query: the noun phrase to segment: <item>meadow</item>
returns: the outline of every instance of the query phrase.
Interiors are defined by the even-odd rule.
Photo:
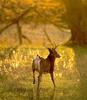
[[[33,0],[0,0],[0,100],[87,100],[87,45],[87,32],[87,27],[86,29],[87,23],[87,9],[87,0]],[[38,77],[38,73],[36,71],[36,82],[35,86],[33,83],[32,64],[33,59],[35,58],[37,54],[41,56],[42,57],[46,58],[49,52],[46,48],[50,47],[56,45],[54,44],[58,45],[56,51],[60,54],[60,58],[55,61],[54,79],[56,84],[56,88],[54,89],[51,79],[49,74],[43,75],[39,90],[37,90]]]
[[[54,79],[55,77],[56,87],[54,91],[53,85],[51,81],[50,76],[49,74],[43,75],[42,80],[40,86],[40,90],[37,90],[37,80],[38,74],[36,71],[36,83],[34,86],[32,83],[33,78],[32,75],[32,61],[34,57],[38,54],[43,57],[46,58],[47,54],[48,56],[48,52],[45,48],[41,47],[33,47],[29,48],[20,46],[22,47],[16,48],[18,49],[10,48],[6,48],[0,47],[0,100],[87,100],[81,98],[82,95],[80,89],[80,79],[81,79],[79,71],[77,66],[82,63],[85,67],[86,63],[86,55],[85,59],[82,58],[84,53],[85,55],[86,53],[86,48],[79,48],[81,49],[75,47],[76,50],[78,50],[78,54],[75,55],[75,54],[74,50],[70,47],[64,46],[60,46],[57,48],[57,52],[61,55],[61,58],[56,60],[55,64]],[[76,60],[76,58],[80,58]],[[85,68],[84,70],[86,70]],[[83,59],[83,62],[82,60]]]

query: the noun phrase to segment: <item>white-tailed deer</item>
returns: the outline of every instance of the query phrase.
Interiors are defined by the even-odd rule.
[[[49,73],[51,77],[52,82],[53,82],[55,88],[54,76],[53,71],[54,73],[54,63],[56,58],[60,58],[60,55],[56,52],[55,48],[56,49],[56,47],[54,48],[47,48],[49,52],[49,54],[46,59],[43,58],[38,55],[36,57],[33,61],[32,65],[33,77],[33,84],[35,84],[35,71],[38,71],[39,72],[38,81],[38,89],[40,84],[40,83],[42,75],[42,74],[47,73]]]

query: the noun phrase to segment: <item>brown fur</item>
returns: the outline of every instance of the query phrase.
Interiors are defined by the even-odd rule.
[[[39,86],[41,79],[43,73],[50,73],[52,82],[53,82],[55,88],[54,76],[53,78],[54,65],[55,59],[60,57],[60,55],[54,50],[56,49],[51,48],[53,49],[48,48],[49,52],[49,54],[46,59],[43,58],[37,55],[39,57],[40,61],[40,70],[37,68],[35,68],[35,61],[37,58],[33,60],[32,66],[33,74],[33,84],[35,84],[35,71],[38,71],[39,72],[38,81],[38,89],[39,87]]]

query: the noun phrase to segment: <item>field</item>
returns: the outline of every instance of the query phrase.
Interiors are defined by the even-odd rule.
[[[86,87],[87,81],[87,65],[87,47],[81,47],[75,46],[74,48],[67,46],[60,46],[57,48],[57,52],[59,53],[61,57],[60,59],[56,59],[55,63],[55,67],[54,76],[56,84],[56,88],[54,91],[53,85],[51,81],[50,76],[49,74],[43,75],[39,91],[37,91],[37,81],[38,73],[36,73],[36,83],[34,86],[32,83],[33,78],[32,75],[32,70],[31,65],[32,67],[32,61],[34,57],[38,54],[43,57],[46,58],[48,54],[48,53],[47,49],[43,46],[43,41],[47,43],[48,45],[47,39],[44,34],[43,31],[39,25],[37,29],[35,29],[31,30],[30,26],[28,24],[27,26],[23,25],[23,33],[26,33],[26,37],[27,36],[32,40],[32,44],[28,46],[19,46],[18,48],[12,47],[7,47],[10,45],[16,45],[16,44],[18,40],[17,33],[15,29],[15,26],[12,26],[13,30],[12,30],[9,28],[0,38],[0,44],[2,44],[0,47],[0,100],[87,100],[87,95],[86,97],[87,89],[87,85]],[[53,42],[54,40],[58,43],[60,43],[68,40],[70,36],[71,35],[66,35],[66,33],[61,33],[51,26],[49,26],[47,27],[48,31],[47,32]],[[27,44],[26,41],[23,41],[23,42]],[[38,44],[36,44],[36,39]],[[9,44],[8,46],[6,45]],[[14,35],[13,33],[14,31]]]
[[[31,67],[32,63],[32,59],[38,54],[45,58],[47,57],[48,52],[45,48],[41,47],[36,48],[36,47],[29,48],[27,47],[20,47],[16,49],[12,48],[0,48],[0,88],[0,100],[82,100],[86,100],[86,95],[84,94],[80,94],[82,93],[81,88],[81,82],[84,82],[82,81],[81,80],[82,76],[80,74],[81,70],[83,71],[81,64],[82,64],[85,69],[84,69],[86,72],[86,60],[87,56],[85,56],[86,52],[87,49],[84,47],[75,47],[75,52],[77,49],[78,53],[77,52],[76,56],[74,51],[72,48],[65,46],[60,46],[57,48],[57,52],[61,55],[61,58],[56,60],[55,65],[55,69],[54,73],[56,85],[56,87],[54,91],[53,85],[51,81],[50,76],[49,74],[43,75],[42,80],[40,86],[40,90],[37,90],[37,81],[38,73],[36,73],[36,83],[34,86],[32,83],[33,78],[32,77],[32,69]],[[82,99],[82,95],[85,98],[83,99]],[[84,91],[86,91],[86,87],[85,89]],[[85,77],[84,80],[85,82]],[[86,86],[86,84],[84,85]]]

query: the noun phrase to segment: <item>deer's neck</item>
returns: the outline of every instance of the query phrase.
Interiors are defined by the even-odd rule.
[[[55,57],[50,54],[49,54],[47,58],[50,62],[50,72],[53,72],[54,71],[54,67]]]
[[[49,54],[47,58],[47,60],[48,58],[50,62],[54,63],[55,59],[55,57],[50,54]]]

